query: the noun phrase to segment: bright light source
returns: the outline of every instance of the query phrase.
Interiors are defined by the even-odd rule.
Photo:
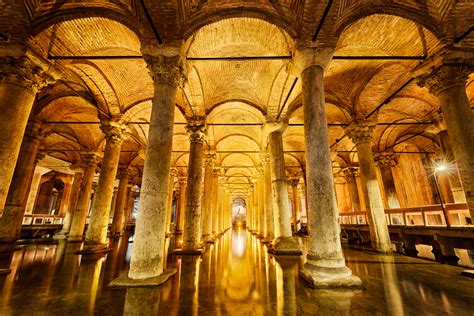
[[[438,165],[435,169],[437,171],[443,171],[447,169],[447,166],[443,164]]]

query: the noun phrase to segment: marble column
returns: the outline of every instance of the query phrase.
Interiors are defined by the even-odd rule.
[[[74,212],[77,206],[78,199],[80,194],[81,184],[84,172],[84,168],[77,166],[73,166],[69,168],[74,171],[74,176],[72,185],[71,192],[69,199],[68,207],[63,220],[63,225],[61,231],[54,235],[54,239],[61,239],[66,238],[69,232],[71,225]]]
[[[253,217],[255,219],[257,215],[262,214],[264,215],[260,217],[264,220],[263,221],[262,226],[263,224],[264,239],[267,238],[267,227],[266,219],[265,196],[265,184],[264,169],[262,168],[256,168],[256,172],[257,180],[256,184],[257,186],[257,208],[254,209]],[[269,242],[274,239],[269,238]]]
[[[439,143],[445,157],[444,158],[445,162],[448,166],[448,170],[446,170],[452,194],[455,203],[466,203],[466,197],[461,181],[459,172],[452,148],[447,129],[442,129],[438,134]]]
[[[338,221],[338,212],[336,204],[329,140],[329,133],[325,111],[324,88],[324,68],[330,59],[332,53],[323,49],[319,50],[308,48],[298,49],[295,58],[295,67],[300,76],[302,83],[302,96],[304,117],[306,159],[306,179],[308,223],[310,232],[308,243],[308,250],[307,261],[299,273],[313,288],[349,287],[361,287],[361,280],[352,274],[351,270],[346,267],[340,240],[340,227]]]
[[[301,200],[299,195],[299,191],[298,187],[300,178],[293,178],[288,182],[291,186],[292,192],[291,191],[292,197],[292,219],[294,230],[295,235],[298,231],[297,225],[298,215],[301,211]]]
[[[204,191],[201,198],[202,198],[202,242],[213,242],[212,229],[212,219],[212,198],[213,192],[212,188],[213,170],[213,166],[216,156],[215,152],[211,150],[207,150],[205,154],[205,159],[204,166],[205,164],[204,179]]]
[[[453,140],[452,144],[452,148],[459,170],[460,175],[471,217],[474,222],[474,118],[466,90],[466,82],[468,77],[472,70],[472,66],[454,62],[450,63],[447,62],[429,73],[421,77],[419,81],[419,85],[427,87],[431,93],[439,98],[444,119],[447,129],[449,137]]]
[[[174,188],[175,178],[178,174],[177,169],[173,168],[170,171],[170,180],[168,190],[168,203],[167,210],[168,210],[166,218],[166,235],[171,234],[171,224],[172,216],[173,200],[173,196]]]
[[[36,94],[41,88],[52,82],[52,78],[44,72],[42,68],[37,65],[27,57],[2,56],[0,59],[0,111],[1,115],[0,126],[0,210],[4,208],[13,175],[19,154],[21,145],[27,123]]]
[[[393,154],[386,153],[382,153],[376,156],[375,158],[381,172],[382,181],[386,198],[387,204],[387,208],[391,209],[394,208],[400,208],[400,204],[398,198],[395,185],[392,169],[396,164],[395,158]]]
[[[201,198],[203,190],[203,177],[204,143],[206,135],[206,126],[204,121],[197,120],[188,122],[187,129],[190,140],[190,148],[188,170],[188,176],[187,180],[188,184],[186,191],[186,202],[185,217],[183,233],[183,244],[182,251],[191,254],[198,254],[202,253],[201,242]]]
[[[125,168],[120,168],[118,171],[118,176],[119,182],[115,204],[115,208],[111,230],[111,236],[122,236],[124,232],[125,214],[125,209],[127,204],[128,190],[127,191],[129,180],[129,171]]]
[[[272,172],[272,181],[273,203],[275,207],[275,212],[274,216],[275,220],[275,238],[270,249],[271,253],[278,255],[301,255],[302,253],[297,242],[292,236],[290,211],[287,185],[285,171],[285,165],[283,147],[283,140],[282,135],[284,126],[269,133],[269,142]]]
[[[376,120],[357,120],[347,127],[347,134],[355,144],[359,161],[362,184],[367,211],[367,215],[370,233],[371,244],[373,249],[382,253],[391,253],[391,243],[387,224],[385,216],[385,212],[380,187],[376,174],[374,157],[372,152],[371,143],[374,130],[376,126]]]
[[[223,211],[224,207],[225,191],[225,186],[224,181],[225,181],[223,177],[219,177],[218,195],[219,203],[219,207],[218,214],[219,212],[218,221],[218,230],[219,234],[223,234],[224,220],[224,215]]]
[[[344,176],[346,180],[349,187],[349,192],[351,200],[351,206],[352,206],[351,210],[354,212],[359,212],[361,207],[360,206],[360,202],[357,184],[356,177],[356,173],[357,175],[359,171],[357,167],[348,166],[347,168],[343,170]]]
[[[252,183],[248,189],[248,198],[246,202],[246,210],[247,210],[246,214],[247,216],[253,212],[255,211],[255,195],[256,191],[255,184]]]
[[[81,182],[80,191],[76,208],[73,214],[70,231],[68,237],[67,236],[68,241],[82,241],[88,212],[88,209],[92,191],[92,186],[96,168],[99,161],[98,155],[94,153],[88,153],[81,155],[85,166],[84,174]]]
[[[166,281],[170,275],[174,274],[177,270],[169,271],[164,271],[165,236],[166,230],[166,219],[168,200],[168,191],[171,163],[174,117],[176,95],[184,80],[183,70],[180,55],[169,56],[170,50],[178,54],[178,49],[163,50],[163,55],[155,56],[143,55],[154,82],[154,92],[147,145],[138,212],[135,230],[134,246],[127,280],[132,282],[123,281],[127,285],[141,283],[158,285]],[[119,280],[115,280],[112,284],[117,284]]]
[[[177,209],[176,213],[176,217],[175,234],[182,234],[184,223],[184,215],[186,203],[186,200],[185,195],[187,183],[187,179],[183,177],[179,177],[178,180],[179,188]]]
[[[261,214],[262,221],[264,226],[264,238],[261,242],[267,243],[271,243],[275,238],[275,228],[274,213],[273,200],[271,171],[270,158],[270,154],[267,152],[262,152],[260,155],[260,161],[263,168],[263,183],[262,185],[264,194],[264,198],[263,203],[264,207],[260,210]]]
[[[218,229],[219,217],[220,216],[219,211],[219,179],[221,172],[221,171],[220,167],[214,167],[213,169],[212,186],[211,206],[212,216],[212,233],[215,239],[219,233]]]
[[[117,173],[122,143],[126,132],[126,127],[118,122],[108,122],[101,127],[105,134],[105,144],[104,155],[101,164],[101,169],[97,186],[92,204],[89,224],[86,232],[84,249],[81,254],[92,254],[104,252],[109,250],[107,241],[107,237],[109,221],[109,215],[111,208],[112,198],[114,191],[114,185]]]
[[[0,243],[5,243],[10,244],[20,237],[21,228],[32,180],[37,163],[44,155],[38,155],[38,149],[41,141],[47,134],[41,124],[37,122],[31,122],[28,127],[24,139],[21,143],[21,147],[13,176],[7,197],[2,217],[0,217]]]

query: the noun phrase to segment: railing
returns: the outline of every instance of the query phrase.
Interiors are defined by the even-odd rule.
[[[56,225],[62,225],[63,223],[63,216],[59,215],[39,214],[27,214],[29,215],[24,215],[22,225],[25,226],[35,226]]]
[[[388,225],[393,226],[411,226],[434,227],[457,227],[472,226],[472,219],[470,217],[468,207],[466,203],[458,203],[454,204],[444,204],[444,210],[440,204],[434,205],[429,205],[417,207],[390,209],[385,209],[385,214]],[[340,213],[340,223],[343,225],[367,225],[368,221],[366,211],[361,211],[359,212],[350,212]]]

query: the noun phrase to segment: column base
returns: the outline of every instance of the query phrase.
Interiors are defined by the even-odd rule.
[[[113,249],[109,248],[108,244],[90,243],[86,242],[83,249],[79,251],[75,252],[75,254],[84,255],[104,255],[109,251]]]
[[[306,263],[303,268],[300,272],[300,276],[306,281],[311,288],[319,289],[338,288],[345,288],[358,289],[362,288],[362,282],[360,278],[352,274],[352,272],[349,268],[345,267],[339,268],[331,268],[319,267],[314,265],[310,263]]]
[[[3,275],[7,275],[11,273],[11,269],[0,269],[0,276]]]
[[[293,238],[294,237],[277,237],[272,243],[268,252],[275,255],[292,255],[297,256],[302,255],[302,252],[298,244]]]
[[[194,255],[198,256],[202,255],[205,251],[205,249],[204,248],[201,248],[197,249],[176,249],[172,251],[172,255]]]
[[[111,281],[108,287],[117,288],[140,287],[154,287],[159,286],[163,284],[172,276],[177,273],[177,269],[165,269],[162,274],[156,277],[149,278],[143,279],[132,279],[128,277],[128,272],[122,274],[117,278]]]

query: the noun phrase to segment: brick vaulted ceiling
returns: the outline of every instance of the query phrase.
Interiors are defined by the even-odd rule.
[[[328,3],[320,0],[143,0],[144,7],[137,0],[95,1],[25,0],[25,19],[29,25],[28,45],[40,56],[101,56],[140,55],[144,45],[151,49],[163,45],[180,43],[184,45],[186,57],[292,56],[297,43],[311,43]],[[224,166],[225,174],[239,183],[247,182],[260,164],[259,151],[267,146],[261,123],[278,116],[291,122],[284,135],[285,157],[289,175],[304,172],[304,139],[300,81],[290,90],[296,78],[291,71],[291,59],[269,60],[239,60],[187,61],[187,82],[177,99],[173,162],[182,176],[186,174],[189,144],[183,124],[192,115],[206,116],[209,124],[207,143],[218,151],[217,164]],[[129,136],[123,146],[121,164],[130,166],[139,174],[143,165],[143,153],[146,146],[153,85],[142,59],[113,60],[109,59],[74,59],[70,60],[51,60],[51,66],[60,73],[61,80],[40,94],[33,115],[45,122],[74,122],[70,124],[54,124],[53,132],[41,147],[52,155],[72,163],[80,163],[79,150],[96,150],[102,148],[104,141],[98,125],[100,117],[122,115],[124,122],[130,122]],[[453,44],[453,38],[466,30],[472,22],[465,17],[474,16],[474,4],[468,1],[442,0],[413,1],[407,0],[335,0],[332,5],[313,45],[329,45],[335,49],[334,56],[434,56]],[[413,77],[413,70],[424,60],[345,60],[333,59],[327,69],[325,75],[326,107],[329,124],[349,124],[354,118],[370,113],[403,85]],[[429,122],[439,110],[439,102],[412,80],[378,112],[378,122]],[[420,134],[410,139],[409,144],[427,150],[438,150],[436,140],[423,125],[377,126],[373,145],[375,150],[393,148],[397,141],[411,135]],[[352,150],[354,146],[344,134],[343,126],[330,125],[330,142],[341,152]],[[472,33],[456,47],[472,50],[474,43]],[[474,103],[474,84],[468,84],[469,99]],[[235,123],[252,124],[238,127]]]

